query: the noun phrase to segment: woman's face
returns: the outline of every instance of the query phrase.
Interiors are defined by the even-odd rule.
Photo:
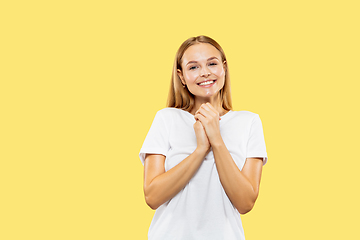
[[[215,47],[210,44],[206,43],[200,43],[191,46],[186,50],[182,58],[182,71],[178,70],[179,76],[183,84],[186,84],[188,89],[194,96],[207,98],[209,97],[216,96],[219,91],[223,88],[225,80],[225,71],[224,67],[225,61],[223,64],[220,53]]]

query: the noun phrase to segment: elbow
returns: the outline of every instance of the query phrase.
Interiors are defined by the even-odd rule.
[[[153,199],[149,196],[145,196],[145,200],[147,205],[153,210],[156,210],[159,206],[160,205],[156,204],[154,200],[151,200]]]
[[[144,195],[146,204],[153,210],[155,210],[162,204],[158,204],[158,202],[156,198],[154,198],[154,194],[150,194],[148,190],[144,188]]]
[[[144,195],[146,204],[153,210],[156,210],[162,203],[158,202],[162,200],[159,199],[159,194],[156,193],[156,189],[154,189],[153,183],[151,186],[144,186]]]
[[[252,207],[247,207],[249,208],[243,208],[239,209],[239,213],[242,215],[243,215],[251,211],[252,209]]]
[[[248,197],[249,198],[244,199],[240,202],[238,204],[236,207],[239,213],[243,215],[251,211],[253,208],[257,199],[258,195],[258,193],[255,193],[255,194]]]
[[[256,201],[249,201],[248,203],[244,204],[244,203],[237,207],[238,212],[243,215],[249,212],[253,209],[255,202]]]

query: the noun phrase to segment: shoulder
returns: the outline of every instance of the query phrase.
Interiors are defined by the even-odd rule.
[[[247,121],[251,122],[256,119],[260,117],[259,116],[257,113],[255,113],[248,111],[233,111],[233,115],[232,113],[233,118],[237,118],[243,120],[243,121]]]
[[[176,108],[171,107],[167,107],[162,109],[161,109],[157,111],[157,113],[164,114],[172,114],[178,111],[179,110],[181,110]]]
[[[172,108],[168,107],[166,108],[164,108],[157,111],[155,117],[156,121],[159,121],[166,125],[168,125],[172,123],[173,121],[177,119],[176,114],[178,114],[176,108]]]
[[[166,119],[175,117],[181,115],[188,114],[190,113],[185,113],[187,112],[181,109],[171,107],[167,107],[162,109],[158,111],[157,111],[156,115]]]

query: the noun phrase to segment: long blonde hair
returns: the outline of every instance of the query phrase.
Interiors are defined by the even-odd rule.
[[[230,79],[229,75],[228,66],[225,54],[222,48],[216,41],[209,37],[202,35],[196,37],[192,37],[183,42],[176,54],[173,69],[170,89],[167,102],[167,107],[173,107],[182,109],[190,112],[193,107],[195,103],[194,96],[188,89],[187,87],[183,87],[181,80],[178,74],[178,69],[182,71],[181,62],[183,56],[185,52],[190,46],[201,43],[207,43],[213,45],[220,53],[223,63],[226,62],[225,69],[225,80],[224,87],[219,91],[220,97],[221,105],[226,111],[232,110],[232,105],[230,83]]]

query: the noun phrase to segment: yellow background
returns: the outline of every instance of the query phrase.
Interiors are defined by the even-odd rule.
[[[142,188],[143,169],[138,154],[157,110],[164,108],[168,92],[172,65],[176,50],[186,38],[203,34],[212,37],[222,45],[227,55],[231,79],[234,110],[248,110],[259,114],[262,119],[269,160],[263,171],[260,195],[254,209],[242,217],[247,240],[274,239],[359,239],[359,138],[360,22],[358,1],[343,0],[332,1],[128,1],[3,1],[0,5],[0,115],[0,203],[0,239],[8,240],[13,239],[145,239],[154,212],[144,202]]]

